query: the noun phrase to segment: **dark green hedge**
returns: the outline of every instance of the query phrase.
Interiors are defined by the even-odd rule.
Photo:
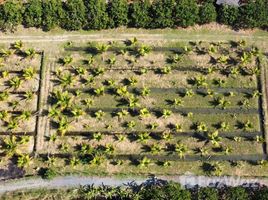
[[[0,6],[0,28],[3,30],[14,30],[20,23],[27,27],[40,27],[47,31],[57,26],[59,26],[67,30],[76,30],[85,29],[85,30],[114,28],[124,26],[142,28],[166,28],[185,27],[192,26],[196,24],[203,24],[215,21],[237,28],[268,28],[268,0],[249,0],[249,2],[239,7],[229,6],[216,6],[214,0],[154,0],[151,4],[149,0],[135,0],[130,3],[126,0],[113,0],[108,3],[104,0],[68,0],[64,1],[60,0],[28,0],[26,4],[19,1],[10,0]]]

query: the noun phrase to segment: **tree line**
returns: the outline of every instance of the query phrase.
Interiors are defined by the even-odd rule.
[[[152,2],[149,0],[135,0],[131,3],[126,0],[112,0],[107,3],[106,0],[68,0],[64,1],[60,0],[29,0],[26,2],[9,0],[0,5],[0,28],[3,30],[9,30],[14,31],[18,25],[23,25],[26,27],[36,27],[48,31],[56,27],[60,27],[67,30],[96,30],[120,27],[121,26],[152,29],[157,28],[171,28],[192,26],[196,24],[204,24],[216,21],[223,24],[229,25],[236,28],[268,28],[268,0],[249,0],[249,2],[239,7],[227,5],[216,5],[214,0],[155,0]]]

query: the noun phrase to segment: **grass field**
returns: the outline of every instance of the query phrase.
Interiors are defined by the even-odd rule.
[[[265,127],[262,104],[265,97],[262,85],[261,70],[264,64],[266,50],[260,39],[229,40],[229,37],[219,41],[207,41],[205,31],[200,31],[200,35],[204,34],[204,41],[168,38],[152,36],[151,41],[148,36],[120,39],[115,36],[115,40],[100,39],[91,41],[85,39],[50,42],[43,42],[38,45],[34,42],[16,43],[4,41],[0,46],[3,47],[0,86],[1,112],[0,129],[2,141],[2,157],[1,168],[8,173],[11,165],[17,166],[19,176],[40,174],[40,168],[53,168],[60,174],[74,173],[92,175],[140,175],[159,174],[163,175],[182,174],[188,172],[198,174],[258,176],[267,176],[260,168],[266,165]],[[172,38],[179,32],[167,31]],[[25,95],[31,95],[30,101]]]

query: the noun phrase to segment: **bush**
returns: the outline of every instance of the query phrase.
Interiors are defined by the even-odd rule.
[[[140,28],[145,28],[149,26],[151,19],[149,15],[150,4],[149,0],[139,1],[141,0],[135,0],[130,6],[129,10],[129,14],[130,22],[129,21],[130,26]]]
[[[57,176],[57,172],[51,168],[42,168],[40,174],[42,177],[42,178],[50,180],[56,177]]]
[[[224,5],[220,7],[218,13],[218,18],[219,22],[224,24],[227,25],[232,26],[236,26],[237,23],[239,18],[239,8],[235,6],[232,6]]]
[[[173,9],[175,4],[174,0],[155,0],[152,5],[150,13],[151,13],[152,22],[150,27],[153,28],[160,28],[173,27],[174,24],[173,19]]]
[[[250,199],[248,194],[244,188],[239,186],[237,187],[233,187],[229,188],[225,191],[224,198],[222,199],[227,200],[248,200]]]
[[[43,16],[42,25],[44,30],[48,31],[57,26],[61,24],[60,23],[63,18],[64,11],[63,10],[61,1],[55,0],[51,0],[47,1],[43,1]]]
[[[63,28],[67,29],[68,30],[78,30],[83,28],[86,20],[85,19],[86,10],[84,5],[83,0],[67,0],[67,1],[63,3],[64,15],[64,17],[61,24]]]
[[[264,187],[260,189],[255,191],[255,194],[254,194],[252,199],[255,200],[268,200],[268,188],[266,187]]]
[[[218,190],[214,188],[210,188],[206,187],[204,188],[200,188],[198,191],[198,195],[197,200],[217,200],[219,199]]]
[[[175,24],[179,26],[186,27],[194,25],[198,20],[199,16],[198,15],[198,6],[195,0],[181,0],[176,4],[175,9],[174,17],[175,19]]]
[[[244,5],[239,8],[240,12],[241,19],[240,24],[241,27],[249,28],[260,27],[264,27],[262,26],[268,25],[268,4],[266,0],[258,0],[254,1],[251,1],[248,3]]]
[[[156,185],[151,186],[143,187],[139,193],[139,194],[141,198],[139,199],[146,200],[150,199],[157,200],[191,200],[191,193],[187,190],[182,189],[180,184],[171,182],[169,182],[169,183],[161,187]]]
[[[23,17],[22,19],[22,14],[23,8],[21,3],[17,3],[10,1],[0,5],[0,28],[4,30],[9,30],[14,31],[18,25],[22,23]]]
[[[209,23],[215,21],[216,21],[217,15],[216,9],[213,3],[206,3],[202,5],[199,9],[199,22],[202,24]]]
[[[25,7],[25,11],[23,16],[24,20],[24,25],[27,27],[40,27],[42,24],[42,16],[43,12],[42,7],[42,2],[39,0],[31,0],[27,2]]]
[[[106,9],[106,4],[105,0],[84,0],[84,2],[86,9],[86,16],[87,24],[86,28],[89,29],[96,29],[98,30],[107,28],[109,19],[108,16]]]
[[[114,1],[110,1],[108,5],[108,13],[110,20],[110,27],[113,28],[122,26],[126,26],[128,23],[128,5],[126,0],[112,0]]]

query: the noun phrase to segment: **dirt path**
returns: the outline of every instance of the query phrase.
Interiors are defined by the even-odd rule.
[[[0,193],[11,192],[17,190],[21,190],[41,188],[49,188],[51,189],[67,187],[76,187],[82,185],[89,185],[94,184],[95,186],[99,186],[103,184],[113,186],[120,186],[134,181],[139,184],[147,180],[146,178],[129,178],[123,179],[112,177],[91,177],[69,176],[63,177],[58,177],[52,180],[46,180],[39,178],[35,178],[15,180],[8,181],[0,183]],[[244,184],[255,183],[257,182],[261,184],[268,185],[268,178],[262,179],[247,178],[233,177],[208,177],[204,176],[182,175],[184,176],[161,177],[157,177],[165,180],[171,180],[179,183],[185,186],[189,187],[197,185],[202,186],[207,186],[218,185],[218,183],[224,184],[230,186],[235,186]]]

